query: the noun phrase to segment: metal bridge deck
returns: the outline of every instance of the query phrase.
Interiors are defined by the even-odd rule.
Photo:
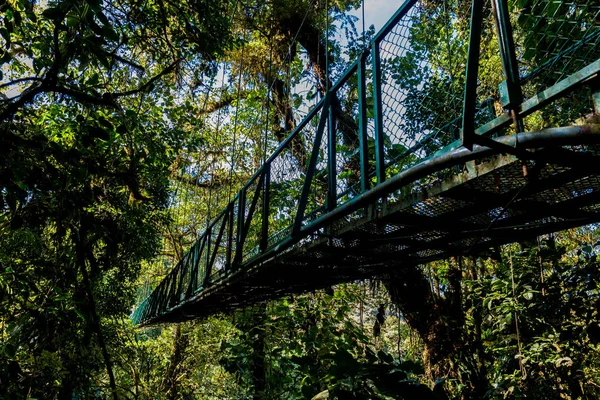
[[[202,317],[290,294],[306,292],[336,284],[392,273],[394,269],[458,255],[477,254],[493,246],[533,238],[538,235],[588,224],[600,222],[600,169],[591,167],[590,163],[596,161],[596,149],[589,147],[580,164],[565,163],[564,154],[555,154],[549,158],[560,157],[563,162],[523,162],[511,155],[498,155],[478,163],[474,161],[465,164],[463,172],[447,180],[416,187],[417,191],[396,201],[390,196],[385,203],[379,201],[373,210],[362,209],[337,222],[338,228],[326,233],[315,233],[275,257],[232,275],[225,281],[216,283],[161,319],[160,322],[175,322]]]
[[[600,174],[598,151],[600,127],[584,116],[600,109],[600,5],[551,0],[538,0],[533,7],[510,8],[506,0],[477,0],[453,3],[440,9],[435,2],[405,0],[390,20],[284,141],[274,143],[272,154],[229,203],[220,203],[221,212],[210,219],[187,253],[133,312],[133,322],[143,325],[182,321],[248,305],[268,299],[327,287],[334,284],[392,273],[395,269],[461,254],[476,254],[497,245],[532,238],[537,235],[599,222]],[[455,18],[465,18],[470,8],[469,35]]]

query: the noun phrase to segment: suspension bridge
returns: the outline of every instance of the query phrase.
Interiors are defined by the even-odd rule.
[[[574,227],[600,222],[600,126],[596,121],[600,108],[600,6],[594,1],[573,2],[548,0],[512,2],[497,0],[448,3],[442,10],[431,2],[406,0],[360,55],[324,93],[320,101],[268,158],[225,208],[213,219],[180,261],[133,313],[134,322],[143,325],[185,321],[291,294],[310,291],[340,283],[392,273],[396,269],[459,255],[480,253],[492,247]],[[459,21],[470,21],[467,29]]]

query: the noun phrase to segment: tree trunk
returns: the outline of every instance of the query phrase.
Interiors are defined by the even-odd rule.
[[[173,342],[170,360],[165,379],[165,390],[166,395],[169,400],[174,400],[177,398],[178,388],[178,382],[177,378],[179,367],[183,360],[185,349],[187,342],[186,338],[182,333],[181,324],[178,324],[175,329],[173,337]]]
[[[89,323],[93,332],[96,334],[98,342],[105,364],[113,397],[116,400],[118,399],[118,393],[111,360],[106,345],[102,332],[100,320],[97,311],[92,287],[87,270],[85,259],[86,250],[84,242],[87,230],[82,227],[74,238],[76,245],[76,260],[80,271],[82,275],[82,280],[84,287],[86,304],[89,317]]]
[[[265,334],[266,308],[266,304],[260,304],[255,307],[252,317],[252,346],[253,350],[252,363],[252,377],[254,385],[254,390],[253,399],[257,400],[264,398],[265,394],[266,386],[265,350]]]
[[[465,317],[462,306],[462,260],[458,259],[450,262],[448,270],[448,291],[441,296],[434,296],[430,284],[421,268],[416,266],[400,268],[396,273],[385,278],[383,282],[389,293],[392,301],[401,311],[407,323],[420,337],[425,347],[424,356],[424,362],[427,376],[432,380],[447,375],[455,378],[467,385],[466,398],[476,398],[481,393],[485,393],[488,386],[486,377],[481,375],[481,371],[472,353],[472,347],[465,333],[464,325]],[[469,371],[448,370],[450,366],[460,364],[467,367]]]

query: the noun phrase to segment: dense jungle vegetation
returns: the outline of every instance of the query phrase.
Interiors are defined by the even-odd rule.
[[[600,399],[600,267],[600,233],[595,225],[491,249],[485,254],[469,255],[401,269],[369,281],[342,284],[327,290],[275,300],[231,313],[179,325],[139,329],[129,319],[133,308],[181,258],[199,232],[295,126],[328,85],[364,47],[375,31],[357,27],[360,0],[110,0],[0,0],[0,399],[8,399],[438,399]],[[452,3],[458,11],[451,17],[459,32],[447,48],[437,41],[449,19],[431,17],[422,32],[415,34],[421,54],[434,54],[442,64],[450,54],[466,55],[469,1],[420,1],[432,17]],[[418,59],[397,59],[385,67],[391,75],[411,71],[403,83],[412,94],[422,89],[419,79],[431,79]],[[538,113],[527,122],[532,126],[567,125],[589,110],[567,115]],[[502,71],[482,65],[482,88],[493,92]],[[497,47],[492,41],[481,46],[489,61]],[[530,7],[531,0],[509,0],[510,7]],[[443,85],[461,91],[463,76]],[[417,136],[420,115],[405,130]],[[421,103],[436,93],[406,100]]]

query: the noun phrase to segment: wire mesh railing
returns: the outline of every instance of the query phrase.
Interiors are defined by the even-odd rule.
[[[304,243],[312,233],[324,233],[352,217],[369,217],[361,205],[366,193],[379,190],[385,181],[421,165],[426,161],[462,144],[469,145],[511,129],[519,131],[526,127],[528,116],[565,96],[579,85],[600,73],[600,7],[594,0],[573,2],[550,0],[491,0],[424,2],[407,0],[358,58],[256,172],[229,203],[211,222],[179,263],[138,307],[133,316],[135,323],[152,323],[186,303],[198,298],[208,289],[251,266],[257,265],[298,243]],[[457,170],[447,168],[405,185],[413,185],[456,174]],[[584,98],[570,108],[577,113],[589,111],[589,99]],[[399,199],[396,192],[385,192],[377,198]],[[568,109],[566,105],[551,111],[558,115]]]

